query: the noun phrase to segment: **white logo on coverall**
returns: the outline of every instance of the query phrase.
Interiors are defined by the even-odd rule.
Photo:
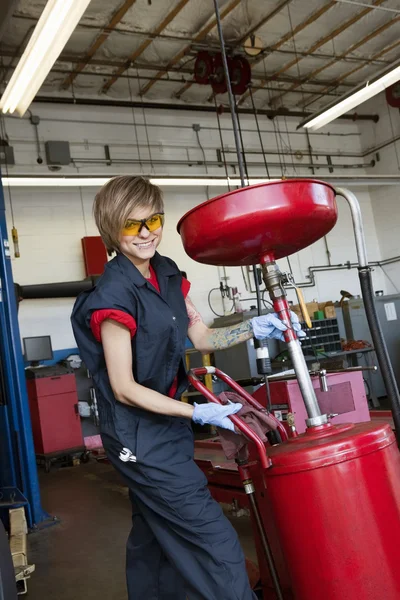
[[[120,460],[124,462],[136,462],[137,460],[136,456],[128,449],[127,448],[123,448],[119,455]]]

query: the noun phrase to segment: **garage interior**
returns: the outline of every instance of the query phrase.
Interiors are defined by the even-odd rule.
[[[244,466],[225,456],[215,427],[193,425],[196,463],[207,477],[209,488],[240,536],[252,590],[263,600],[346,600],[358,589],[360,600],[394,600],[400,596],[396,532],[400,532],[400,330],[399,190],[400,186],[400,3],[396,0],[85,0],[3,0],[0,7],[0,520],[0,600],[28,594],[29,600],[126,599],[125,546],[132,520],[127,486],[108,460],[102,444],[96,386],[79,353],[69,318],[78,294],[94,288],[110,259],[91,214],[94,197],[102,185],[117,175],[143,176],[162,189],[166,211],[160,252],[173,260],[191,284],[190,297],[208,327],[228,327],[270,312],[296,313],[306,333],[299,356],[297,336],[263,342],[252,340],[202,356],[187,339],[185,358],[191,384],[181,398],[186,403],[211,401],[232,387],[257,409],[268,410],[279,432],[260,443],[245,424],[241,430],[249,439],[250,463]],[[59,33],[42,55],[28,54],[40,26],[53,10]],[[343,437],[316,455],[327,426]],[[300,469],[292,458],[294,447],[312,466]],[[17,99],[16,82],[20,73],[29,83]],[[319,563],[310,567],[315,547]]]

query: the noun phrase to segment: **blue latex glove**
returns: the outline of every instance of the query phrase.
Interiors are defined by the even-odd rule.
[[[238,403],[231,403],[226,405],[222,405],[211,403],[198,404],[194,402],[194,410],[192,420],[200,425],[209,424],[229,430],[234,432],[234,424],[227,416],[235,414],[242,408],[242,404]]]
[[[283,333],[287,328],[285,324],[281,321],[276,313],[271,313],[250,319],[255,338],[258,339],[272,338],[284,341],[284,337]],[[302,329],[297,315],[291,311],[291,319],[294,331],[297,333],[298,338],[306,337],[306,333]]]

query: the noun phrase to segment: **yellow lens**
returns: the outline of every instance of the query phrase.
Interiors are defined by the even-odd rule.
[[[163,223],[162,220],[162,215],[158,214],[156,214],[149,218],[146,222],[146,226],[148,227],[149,231],[154,231],[160,227],[161,227]]]
[[[135,221],[126,221],[125,226],[122,231],[122,234],[128,236],[133,236],[138,235],[140,227],[141,227],[141,222]]]

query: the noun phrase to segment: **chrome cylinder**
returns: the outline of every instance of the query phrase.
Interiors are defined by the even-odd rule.
[[[307,421],[308,426],[326,423],[326,415],[321,416],[321,411],[319,407],[315,392],[301,346],[298,340],[295,340],[288,342],[288,350],[293,367],[295,371],[298,382],[309,418]],[[323,417],[325,417],[320,423],[319,420]]]

